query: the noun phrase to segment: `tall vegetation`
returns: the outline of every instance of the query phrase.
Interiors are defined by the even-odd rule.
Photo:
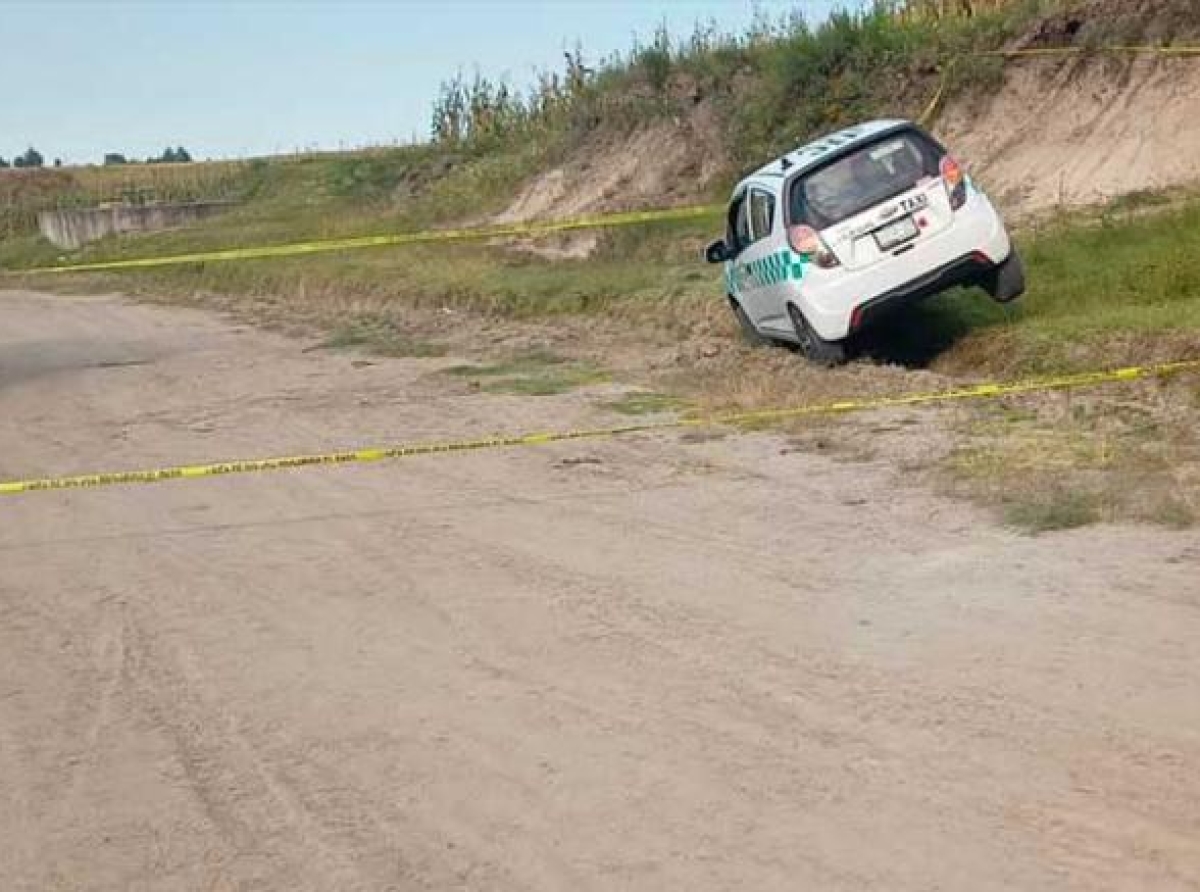
[[[688,38],[673,37],[663,26],[627,52],[587,65],[580,49],[566,53],[563,71],[539,73],[535,83],[525,90],[477,74],[445,81],[433,109],[431,133],[435,144],[490,150],[520,139],[562,144],[602,126],[622,127],[665,116],[677,117],[699,102],[712,102],[723,114],[735,163],[760,156],[818,129],[839,124],[890,104],[900,111],[928,94],[930,81],[944,58],[998,45],[1042,3],[1037,0],[880,0],[864,9],[838,11],[815,26],[798,13],[775,21],[759,15],[742,34],[723,33],[711,24],[699,24]],[[975,59],[975,68],[986,69],[989,63]]]
[[[523,92],[505,83],[490,80],[477,73],[469,79],[461,73],[443,83],[433,108],[431,131],[435,143],[457,147],[487,145],[537,129],[543,130],[569,124],[574,112],[586,104],[595,92],[595,70],[584,65],[582,49],[564,52],[563,72],[540,72],[533,88]]]

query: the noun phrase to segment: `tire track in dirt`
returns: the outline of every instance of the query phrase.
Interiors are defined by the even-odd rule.
[[[184,782],[225,844],[230,859],[242,862],[238,870],[247,872],[250,887],[366,889],[349,860],[336,856],[304,810],[265,769],[261,758],[237,726],[237,718],[204,701],[176,655],[165,652],[135,617],[128,616],[124,636],[129,643],[121,674],[132,706],[149,720],[152,728],[169,738]]]

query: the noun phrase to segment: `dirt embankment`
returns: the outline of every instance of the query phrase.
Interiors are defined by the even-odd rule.
[[[496,220],[502,222],[575,216],[598,211],[630,210],[646,207],[648,202],[679,204],[701,197],[724,172],[727,161],[723,146],[720,118],[711,104],[700,103],[687,114],[622,134],[594,134],[561,164],[531,179]]]
[[[1160,190],[1200,183],[1200,57],[1097,53],[1063,58],[1021,58],[1008,61],[1001,88],[984,94],[974,93],[949,100],[933,127],[969,164],[1008,213],[1022,215],[1097,203],[1130,193]],[[557,166],[532,178],[497,218],[497,222],[559,218],[653,206],[664,207],[705,199],[718,183],[734,178],[728,147],[728,127],[714,104],[705,100],[688,113],[621,133],[594,133]],[[1092,0],[1040,18],[1010,45],[1013,49],[1181,44],[1200,40],[1200,14],[1194,0]],[[910,95],[904,94],[878,113],[889,116],[912,114]]]
[[[1200,181],[1200,55],[1131,52],[1128,48],[1193,44],[1200,38],[1200,10],[1194,0],[1082,0],[1036,21],[1009,48],[1017,50],[1067,47],[1098,50],[1081,56],[1013,59],[1007,63],[1002,88],[990,94],[961,97],[948,106],[935,128],[968,162],[1009,213],[1036,214],[1058,207],[1068,208],[1104,202],[1131,193],[1166,190]],[[1100,47],[1126,47],[1118,53],[1099,52]]]
[[[1008,212],[1035,213],[1056,207],[1071,207],[1106,201],[1121,195],[1191,185],[1200,179],[1200,58],[1101,57],[1082,59],[1021,60],[1010,64],[1003,88],[988,99],[967,99],[952,104],[935,129],[963,156]]]

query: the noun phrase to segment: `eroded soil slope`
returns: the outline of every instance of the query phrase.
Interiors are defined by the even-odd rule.
[[[1191,185],[1200,180],[1200,57],[1168,58],[1147,56],[1052,60],[1019,59],[1008,64],[1004,87],[993,96],[960,100],[949,107],[934,129],[963,157],[1007,211],[1032,214],[1058,206],[1066,207],[1097,203],[1130,193]]]

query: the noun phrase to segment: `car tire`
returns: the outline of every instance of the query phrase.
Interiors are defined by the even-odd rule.
[[[1013,248],[1008,258],[984,275],[982,286],[996,302],[1004,304],[1015,300],[1024,294],[1026,289],[1025,273],[1023,263],[1016,249]]]
[[[757,329],[738,301],[730,296],[729,302],[743,339],[747,344],[753,347],[767,346],[768,341]]]
[[[847,361],[848,355],[845,342],[826,341],[818,335],[794,304],[788,304],[788,312],[794,327],[800,352],[811,362],[822,367],[831,367],[843,364]]]

